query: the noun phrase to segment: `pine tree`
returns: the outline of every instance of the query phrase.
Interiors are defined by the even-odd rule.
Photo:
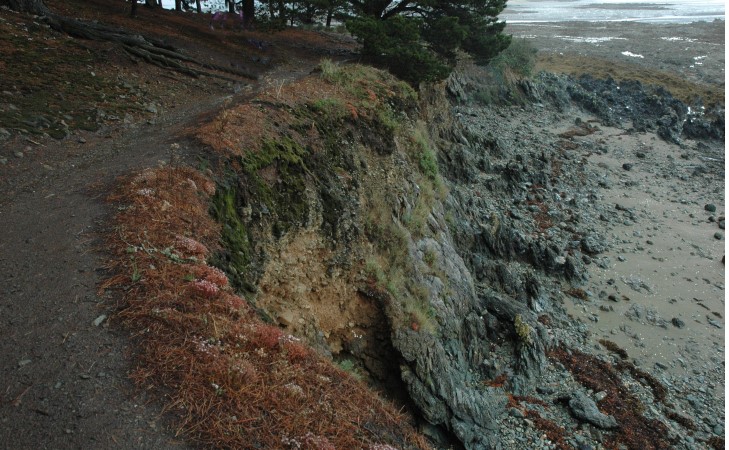
[[[485,64],[509,45],[510,37],[502,33],[506,23],[498,21],[497,17],[506,5],[506,0],[349,0],[357,17],[347,22],[347,27],[363,45],[362,56],[369,61],[387,67],[391,72],[412,83],[443,79],[451,72],[455,64],[457,51],[461,50],[471,55],[478,64]]]

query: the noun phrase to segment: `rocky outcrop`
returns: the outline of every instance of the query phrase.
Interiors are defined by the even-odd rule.
[[[577,138],[596,132],[596,126],[576,118],[573,129],[549,134],[534,132],[542,123],[522,123],[510,109],[468,104],[469,91],[478,80],[455,76],[442,85],[421,88],[417,107],[411,96],[397,95],[373,109],[373,102],[401,88],[374,86],[363,103],[317,104],[290,107],[281,122],[291,122],[263,149],[281,156],[264,161],[265,151],[242,157],[246,180],[238,183],[249,195],[236,197],[238,209],[251,212],[239,227],[250,231],[249,265],[259,261],[256,302],[264,314],[328,355],[387,387],[407,392],[407,402],[421,420],[421,429],[443,448],[457,443],[468,449],[501,448],[500,434],[507,412],[508,393],[523,397],[534,393],[548,366],[547,352],[569,334],[548,324],[570,288],[585,281],[587,264],[605,265],[602,255],[612,245],[597,221],[634,220],[633,210],[599,206],[600,190],[610,187],[610,179],[585,163]],[[641,85],[542,75],[535,80],[517,85],[536,104],[524,105],[535,113],[562,114],[576,103],[609,124],[634,120],[670,138],[683,132],[689,112],[663,92],[651,97]],[[573,414],[603,428],[614,428],[613,420],[598,415],[582,397],[574,396]],[[640,114],[625,113],[626,97]],[[586,292],[571,288],[572,295],[588,297]],[[584,151],[602,152],[594,145]]]
[[[683,136],[694,139],[722,140],[724,135],[724,112],[721,106],[707,112],[700,102],[695,105],[687,105],[676,99],[667,91],[660,87],[642,85],[639,81],[627,81],[617,82],[611,78],[600,80],[584,75],[578,79],[546,73],[540,73],[531,90],[538,93],[531,96],[552,102],[556,106],[563,108],[573,103],[599,117],[605,125],[618,126],[628,123],[638,132],[653,131],[666,141],[680,143]]]
[[[590,423],[602,429],[609,429],[616,428],[618,424],[615,418],[612,416],[601,413],[594,401],[581,391],[578,391],[574,393],[569,401],[569,406],[571,411],[579,420]]]

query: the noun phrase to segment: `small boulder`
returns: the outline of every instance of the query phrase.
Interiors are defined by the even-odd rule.
[[[612,429],[618,426],[616,419],[612,416],[601,413],[594,401],[581,391],[577,391],[572,394],[572,397],[569,401],[569,406],[573,415],[579,420],[590,423],[602,429]]]

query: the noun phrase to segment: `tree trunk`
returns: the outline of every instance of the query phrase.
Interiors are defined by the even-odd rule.
[[[201,14],[202,13],[201,4],[201,0],[196,0],[196,4],[197,12]]]
[[[255,14],[255,5],[254,0],[243,0],[242,9],[243,7],[244,21],[244,25],[247,30],[253,22]]]
[[[278,0],[278,4],[279,16],[280,22],[285,25],[286,21],[286,15],[285,2],[282,0]]]
[[[175,10],[178,11],[182,11],[182,0],[175,0]]]
[[[228,3],[228,12],[233,13],[237,12],[236,11],[235,8],[236,3],[235,0],[229,0]]]
[[[0,6],[6,6],[16,11],[29,13],[39,15],[51,15],[50,11],[45,5],[43,0],[0,0]]]
[[[145,6],[153,8],[156,8],[160,6],[160,5],[157,0],[145,0]]]
[[[136,17],[138,2],[137,4],[137,0],[132,0],[131,11],[130,17]]]
[[[333,17],[334,9],[333,7],[330,7],[327,12],[326,23],[326,28],[329,29],[331,28],[331,22]]]

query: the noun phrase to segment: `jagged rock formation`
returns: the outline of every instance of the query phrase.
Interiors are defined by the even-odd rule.
[[[223,154],[233,175],[220,190],[216,213],[228,231],[228,249],[221,253],[218,263],[253,293],[250,298],[262,314],[331,357],[391,389],[406,389],[406,400],[422,420],[422,429],[443,447],[457,441],[469,450],[499,448],[498,423],[506,412],[507,392],[522,395],[532,392],[546,364],[546,352],[554,343],[553,329],[544,326],[553,307],[561,301],[562,289],[584,281],[586,264],[597,262],[610,244],[594,224],[599,212],[583,208],[599,198],[599,187],[581,185],[586,177],[600,179],[573,150],[572,137],[594,133],[594,125],[577,121],[574,127],[548,143],[526,130],[524,124],[509,125],[512,133],[492,132],[511,119],[505,111],[464,104],[472,80],[456,75],[443,85],[422,88],[417,102],[412,92],[379,72],[356,67],[307,79],[325,100],[292,100],[282,91],[232,112],[211,128],[236,130],[236,119],[268,124],[253,133],[258,141],[239,131],[226,140],[207,142]],[[644,119],[638,126],[652,127],[669,140],[688,132],[682,106],[665,96],[656,98],[631,94],[638,116],[617,115],[614,105],[625,100],[617,93],[642,87],[583,79],[578,82],[543,74],[537,81],[521,83],[520,89],[535,102],[549,102],[557,111],[575,102],[607,122]],[[720,126],[708,126],[712,133],[719,133]]]

